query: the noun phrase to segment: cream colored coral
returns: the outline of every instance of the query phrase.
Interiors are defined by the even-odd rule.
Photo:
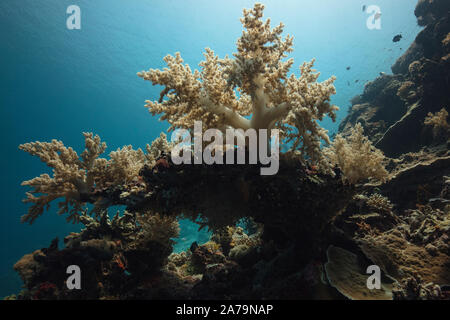
[[[109,154],[110,158],[107,165],[107,175],[110,181],[111,181],[115,184],[126,184],[134,180],[139,175],[139,171],[143,166],[146,160],[146,157],[144,153],[141,149],[134,150],[132,146],[128,145],[118,149],[114,151]]]
[[[334,77],[320,83],[316,82],[319,76],[312,68],[314,60],[301,66],[301,76],[287,75],[293,63],[293,59],[283,60],[292,49],[292,37],[288,36],[282,40],[283,23],[272,29],[268,18],[264,23],[262,19],[264,6],[256,3],[254,8],[243,12],[244,16],[241,20],[244,30],[237,42],[237,53],[233,54],[234,59],[229,58],[219,59],[209,47],[205,52],[205,60],[200,63],[201,71],[192,71],[177,52],[174,56],[168,55],[164,59],[169,67],[162,70],[151,69],[137,73],[139,77],[164,87],[158,101],[146,101],[146,106],[153,115],[161,114],[161,120],[167,120],[171,125],[170,130],[177,128],[192,129],[195,120],[202,121],[204,130],[210,128],[225,129],[230,127],[237,129],[268,129],[277,128],[282,130],[282,136],[287,143],[292,143],[292,149],[297,149],[312,161],[327,167],[320,150],[321,141],[329,142],[327,132],[316,123],[327,115],[335,121],[337,107],[330,104],[330,96],[335,94]]]
[[[164,133],[160,133],[160,136],[154,140],[151,144],[152,145],[147,144],[146,147],[147,154],[146,155],[146,160],[149,164],[153,166],[154,165],[156,160],[164,153],[164,154],[169,155],[172,149],[174,144],[168,141],[167,137]]]
[[[382,152],[374,147],[368,138],[364,136],[361,124],[357,123],[355,127],[351,129],[351,135],[345,138],[339,133],[329,148],[324,149],[324,153],[331,163],[337,165],[342,171],[344,180],[351,184],[354,184],[370,178],[383,181],[387,180],[388,174],[383,165],[384,156]]]
[[[430,112],[425,119],[424,122],[425,125],[428,125],[433,127],[433,133],[435,137],[439,135],[441,133],[448,132],[450,128],[450,126],[447,121],[448,114],[447,109],[443,108],[438,112],[434,113],[434,114]]]
[[[369,207],[378,211],[381,213],[389,213],[393,209],[393,205],[388,198],[381,195],[382,194],[375,193],[368,197],[366,203]]]
[[[173,243],[173,239],[178,237],[180,229],[178,221],[175,217],[169,216],[165,216],[157,213],[149,212],[141,213],[136,216],[138,222],[141,228],[140,237],[140,241],[155,241],[160,243],[164,245],[170,245]]]
[[[76,221],[78,215],[81,211],[82,207],[82,195],[88,193],[94,184],[95,176],[91,173],[98,169],[99,162],[97,158],[106,148],[106,144],[100,140],[99,135],[94,137],[92,133],[84,133],[86,150],[81,154],[81,160],[72,148],[66,148],[61,141],[53,140],[49,143],[39,141],[20,145],[19,149],[23,150],[33,155],[37,156],[50,167],[53,169],[53,175],[43,174],[33,179],[23,182],[22,185],[34,188],[31,192],[27,192],[27,197],[24,202],[33,204],[29,209],[28,214],[22,216],[22,221],[31,223],[47,209],[52,201],[62,197],[63,201],[58,204],[59,208],[58,214],[69,213],[68,220]]]
[[[92,198],[92,191],[108,187],[112,185],[122,185],[135,181],[138,177],[140,169],[147,163],[151,164],[162,151],[167,152],[171,146],[163,134],[153,142],[151,146],[147,146],[148,155],[140,149],[135,150],[130,146],[126,146],[110,153],[110,159],[98,158],[106,149],[106,143],[102,142],[99,136],[91,133],[83,133],[85,140],[85,149],[80,157],[71,147],[65,147],[61,141],[53,140],[49,143],[40,141],[19,145],[20,149],[38,157],[54,170],[52,176],[45,174],[22,183],[22,185],[31,187],[32,191],[27,193],[27,197],[23,202],[32,204],[27,214],[22,217],[22,221],[33,223],[36,218],[49,208],[51,202],[61,198],[62,202],[58,203],[59,209],[58,214],[69,213],[68,220],[76,222],[83,211],[83,207],[86,201],[94,202],[92,213],[99,214],[111,204],[100,198],[96,199]]]

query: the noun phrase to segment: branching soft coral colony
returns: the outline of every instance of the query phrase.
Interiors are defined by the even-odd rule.
[[[20,149],[38,157],[50,167],[53,169],[53,178],[47,174],[43,174],[33,179],[23,182],[22,185],[33,187],[33,192],[27,192],[27,198],[24,202],[33,204],[30,208],[28,214],[22,217],[22,221],[31,223],[39,216],[43,213],[44,209],[48,209],[52,201],[62,197],[65,200],[59,204],[60,209],[58,213],[69,213],[69,220],[77,220],[78,214],[82,211],[83,195],[88,194],[94,186],[95,180],[99,177],[102,172],[102,161],[98,157],[106,148],[106,144],[100,141],[99,135],[94,137],[92,133],[84,133],[86,148],[82,154],[80,159],[77,153],[71,148],[66,148],[61,141],[53,140],[49,143],[36,141],[38,142],[27,143],[19,146]]]
[[[177,128],[192,129],[195,121],[202,121],[204,130],[211,128],[224,130],[228,128],[241,129],[279,129],[284,142],[293,150],[299,150],[304,157],[326,169],[328,164],[320,150],[321,141],[330,142],[326,131],[316,123],[328,114],[335,122],[337,107],[330,104],[330,96],[336,93],[334,85],[335,76],[321,83],[316,82],[319,76],[313,68],[314,60],[301,66],[301,76],[288,75],[294,59],[284,60],[292,49],[293,38],[289,36],[282,40],[283,23],[272,29],[270,25],[270,19],[262,21],[264,5],[256,3],[253,9],[243,11],[244,15],[241,21],[245,30],[237,42],[237,52],[233,54],[234,59],[227,58],[221,59],[208,47],[204,54],[205,60],[200,63],[201,71],[192,71],[177,52],[175,56],[167,55],[164,59],[169,67],[162,70],[152,69],[138,73],[141,78],[151,81],[153,85],[164,85],[159,101],[146,101],[146,106],[153,115],[162,113],[161,120],[166,120],[171,124],[170,131]]]
[[[93,212],[98,216],[104,210],[111,205],[106,199],[100,197],[96,199],[89,199],[93,191],[112,186],[126,184],[136,180],[140,169],[146,164],[153,165],[162,152],[167,152],[170,147],[163,132],[152,144],[146,147],[147,155],[140,149],[135,150],[129,145],[110,153],[110,159],[98,158],[106,149],[106,143],[101,141],[99,136],[91,133],[83,133],[85,138],[85,149],[80,157],[71,147],[66,147],[61,141],[53,140],[49,143],[37,141],[20,145],[20,149],[38,157],[53,169],[53,176],[44,174],[22,183],[22,185],[32,187],[32,191],[27,193],[27,197],[23,202],[32,204],[26,215],[22,216],[22,221],[31,223],[42,214],[44,210],[48,210],[51,202],[57,199],[64,199],[58,204],[59,208],[58,214],[68,213],[68,221],[77,222],[84,209],[83,207],[86,202],[94,202]]]
[[[368,178],[373,178],[384,182],[388,177],[388,173],[383,164],[385,157],[382,152],[374,147],[369,139],[363,135],[363,128],[359,122],[355,127],[351,129],[351,133],[349,137],[344,138],[342,135],[338,134],[330,147],[324,149],[324,153],[330,161],[341,169],[344,176],[344,181],[353,184],[363,181]]]
[[[338,108],[330,103],[330,97],[336,92],[333,84],[335,76],[321,83],[317,82],[319,75],[313,68],[314,59],[300,67],[301,75],[297,78],[294,74],[288,75],[294,59],[284,60],[292,49],[293,37],[287,36],[282,40],[283,23],[272,29],[269,20],[262,21],[264,5],[256,4],[253,9],[243,11],[244,16],[241,20],[244,30],[237,42],[237,52],[233,54],[234,58],[219,59],[211,49],[206,49],[204,61],[200,63],[201,70],[192,72],[189,66],[184,64],[180,54],[164,57],[169,68],[139,72],[139,76],[155,85],[164,86],[158,101],[146,101],[146,106],[153,115],[161,114],[161,120],[167,120],[171,125],[169,131],[179,128],[192,130],[196,121],[202,121],[203,131],[212,128],[222,130],[231,129],[278,129],[285,146],[301,161],[307,161],[324,172],[332,173],[331,167],[338,164],[348,182],[354,183],[370,177],[384,179],[387,174],[381,163],[384,156],[362,137],[362,128],[356,128],[355,134],[347,141],[339,136],[332,147],[325,152],[321,150],[321,143],[331,143],[326,130],[319,126],[318,122],[328,115],[334,122]],[[110,153],[109,159],[98,157],[106,150],[106,144],[91,133],[84,133],[86,149],[80,156],[71,148],[56,140],[49,143],[39,141],[20,145],[20,149],[37,156],[53,170],[53,176],[45,174],[22,183],[33,188],[24,201],[32,204],[27,214],[22,217],[23,221],[32,223],[55,199],[64,199],[59,204],[59,214],[69,213],[68,220],[77,221],[84,211],[85,202],[93,204],[92,212],[99,216],[113,203],[101,192],[114,189],[119,190],[124,198],[144,190],[146,186],[138,172],[145,166],[154,167],[162,154],[169,154],[173,146],[163,133],[147,148],[147,152],[127,146]]]

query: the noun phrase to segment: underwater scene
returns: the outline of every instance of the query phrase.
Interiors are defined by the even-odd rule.
[[[4,300],[206,300],[229,301],[318,300],[450,300],[450,0],[435,0],[241,0],[1,0],[0,5],[1,68],[0,89],[3,182],[1,186],[0,297]],[[271,314],[271,304],[227,309],[241,314]],[[176,314],[210,316],[217,310],[191,309],[185,305]]]

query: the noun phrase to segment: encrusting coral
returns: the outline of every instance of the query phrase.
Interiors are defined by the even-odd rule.
[[[173,217],[163,216],[159,214],[146,213],[146,214],[137,214],[137,220],[139,224],[142,229],[142,236],[140,241],[155,241],[163,244],[167,243],[174,244],[173,239],[178,237],[179,233],[179,225],[177,219]]]
[[[441,291],[440,286],[435,284],[431,282],[424,284],[420,276],[411,276],[404,280],[400,285],[398,282],[392,292],[394,300],[438,300],[443,299],[443,294]]]
[[[324,159],[320,149],[321,141],[330,142],[327,131],[319,126],[318,122],[328,115],[334,122],[338,108],[330,103],[330,97],[335,93],[334,76],[321,83],[317,82],[319,75],[313,68],[314,60],[300,66],[301,74],[300,78],[288,73],[293,63],[293,59],[283,61],[292,50],[292,37],[280,38],[284,27],[281,23],[271,30],[270,20],[262,21],[264,5],[256,4],[252,10],[244,10],[244,16],[241,20],[245,30],[237,42],[237,53],[233,54],[234,59],[227,58],[219,59],[210,48],[206,49],[204,61],[200,63],[201,71],[192,71],[188,64],[184,65],[179,52],[175,56],[167,55],[164,59],[169,67],[162,70],[151,69],[137,73],[140,78],[151,81],[153,85],[164,85],[159,101],[146,101],[146,106],[153,115],[162,113],[161,120],[166,120],[171,124],[170,131],[177,128],[192,129],[195,121],[202,121],[204,130],[211,128],[223,130],[227,128],[242,129],[280,129],[282,137],[292,150],[300,150],[303,156],[327,170],[328,162]]]
[[[392,299],[393,280],[388,278],[383,278],[384,281],[380,283],[380,288],[377,290],[367,290],[367,279],[368,277],[366,272],[367,266],[362,266],[356,255],[344,249],[334,246],[330,246],[327,250],[327,255],[328,261],[325,265],[326,274],[330,285],[334,287],[346,297],[353,300],[388,300]]]

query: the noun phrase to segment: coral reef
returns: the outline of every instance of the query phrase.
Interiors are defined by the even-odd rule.
[[[449,48],[446,41],[450,26],[448,12],[450,2],[420,0],[415,11],[419,24],[425,26],[409,49],[392,67],[394,75],[384,75],[367,84],[362,95],[354,98],[348,116],[340,125],[340,135],[348,136],[354,126],[361,124],[370,141],[390,158],[386,158],[386,169],[390,172],[388,181],[366,183],[341,214],[335,217],[333,225],[341,247],[347,249],[361,258],[379,266],[385,274],[397,280],[392,293],[393,299],[449,299],[445,289],[450,281],[450,258],[448,246],[449,232],[449,208],[448,177],[450,173],[447,109],[448,102]]]
[[[340,131],[344,134],[350,130],[353,124],[360,122],[364,128],[364,132],[375,145],[389,157],[398,157],[407,152],[417,152],[422,148],[429,145],[433,140],[432,130],[427,130],[427,125],[423,122],[429,113],[437,113],[444,105],[446,112],[450,101],[448,93],[450,66],[450,48],[446,41],[450,28],[450,20],[448,14],[450,4],[444,0],[424,0],[418,2],[415,12],[419,24],[425,26],[405,53],[392,67],[393,75],[382,75],[373,81],[366,84],[363,94],[352,99],[352,106],[348,115],[340,125]]]
[[[424,246],[415,245],[404,239],[400,230],[393,230],[392,232],[388,232],[378,236],[372,237],[369,236],[361,240],[361,248],[365,255],[385,272],[396,279],[403,279],[414,274],[418,274],[422,276],[425,281],[429,281],[441,284],[447,284],[449,280],[448,265],[448,254],[439,252],[438,250],[430,252]]]
[[[439,286],[432,283],[432,282],[424,284],[423,285],[421,277],[416,278],[412,276],[404,280],[402,284],[393,289],[393,294],[394,300],[440,300],[444,297]]]
[[[399,120],[406,111],[406,105],[404,100],[397,93],[407,90],[411,91],[411,84],[408,89],[404,89],[406,85],[402,83],[401,77],[397,75],[390,75],[384,74],[372,81],[367,83],[362,94],[353,98],[351,102],[352,104],[348,114],[339,125],[339,132],[344,135],[348,135],[350,131],[356,123],[360,123],[364,130],[364,135],[365,133],[374,145],[380,140],[387,129]],[[382,152],[386,152],[383,148]]]
[[[414,12],[418,19],[418,24],[421,26],[426,26],[438,20],[441,15],[447,13],[450,9],[450,5],[447,1],[443,0],[419,0]]]
[[[107,145],[91,133],[85,133],[85,149],[81,156],[58,140],[22,144],[20,149],[37,156],[53,170],[52,175],[46,173],[22,184],[32,188],[24,202],[32,204],[22,221],[32,223],[55,201],[62,198],[59,214],[68,214],[68,220],[83,224],[85,228],[64,238],[64,248],[59,248],[57,238],[49,246],[25,255],[13,266],[24,282],[24,291],[6,298],[29,300],[60,299],[449,299],[450,269],[450,160],[448,136],[440,134],[447,129],[448,104],[449,34],[448,0],[420,0],[415,11],[419,24],[425,26],[409,49],[392,68],[394,75],[382,75],[366,85],[363,93],[352,100],[353,105],[332,144],[319,122],[328,114],[334,121],[337,108],[328,101],[335,92],[332,78],[318,84],[312,62],[302,64],[300,78],[287,75],[294,61],[284,59],[292,49],[292,37],[281,38],[283,24],[271,29],[269,20],[262,22],[263,5],[257,4],[241,18],[244,29],[233,58],[220,59],[208,48],[200,71],[192,71],[178,53],[164,58],[169,68],[140,72],[139,76],[163,87],[159,101],[147,101],[148,110],[169,122],[172,130],[179,128],[191,130],[196,119],[204,123],[203,129],[280,129],[288,151],[280,154],[278,174],[261,177],[259,164],[206,165],[174,164],[169,155],[174,146],[163,133],[144,151],[126,146],[110,153],[108,158],[100,158]],[[202,244],[195,242],[186,251],[173,253],[173,244],[179,232],[178,218],[187,218],[212,231],[209,241]],[[84,290],[69,290],[66,286],[66,267],[73,264],[80,265]],[[368,290],[366,268],[371,265],[378,265],[382,272],[381,290]],[[118,205],[126,209],[110,217],[108,210]]]
[[[280,242],[282,238],[293,239],[300,232],[305,241],[312,244],[315,237],[335,213],[340,211],[353,191],[351,185],[362,179],[373,178],[384,179],[386,172],[381,164],[382,156],[358,130],[349,139],[349,143],[338,149],[333,145],[326,153],[321,150],[321,141],[330,142],[326,132],[318,123],[327,114],[334,120],[337,108],[329,103],[330,95],[334,93],[333,78],[321,83],[316,82],[319,75],[312,70],[313,62],[303,64],[300,77],[287,76],[293,60],[282,61],[292,49],[292,38],[281,39],[283,24],[271,29],[269,20],[262,22],[263,5],[256,4],[252,10],[244,10],[242,37],[238,41],[235,59],[219,59],[207,48],[201,72],[191,72],[189,66],[183,66],[180,56],[165,58],[170,68],[139,73],[146,80],[165,86],[158,102],[148,102],[149,111],[163,114],[162,119],[171,123],[171,129],[180,128],[191,129],[194,120],[202,120],[204,128],[267,129],[281,129],[286,145],[290,150],[281,155],[281,172],[275,177],[262,178],[256,174],[259,165],[237,165],[221,166],[174,164],[168,155],[172,147],[163,134],[147,148],[147,155],[141,150],[126,146],[110,153],[108,159],[98,157],[107,148],[97,135],[85,134],[86,148],[80,159],[75,151],[58,141],[47,143],[36,142],[19,146],[24,150],[39,157],[54,169],[54,178],[44,175],[24,183],[33,186],[40,197],[35,197],[30,193],[27,202],[36,202],[24,220],[32,222],[57,198],[66,197],[59,213],[70,212],[69,218],[77,222],[87,203],[93,205],[92,214],[99,218],[110,206],[125,205],[129,212],[157,212],[170,217],[186,217],[215,231],[236,224],[241,218],[250,218],[265,225],[265,234]],[[340,166],[349,185],[345,188],[339,180]],[[325,194],[337,202],[324,204],[319,201]],[[314,220],[313,227],[302,227],[302,220]],[[329,161],[342,158],[342,152],[353,151],[352,155],[347,155],[343,161]],[[243,117],[250,114],[246,110],[252,111],[251,120]],[[278,218],[277,213],[283,214],[283,219]]]
[[[178,235],[178,224],[176,220],[156,214],[147,213],[143,218],[140,214],[132,214],[125,212],[122,216],[116,215],[111,220],[106,213],[98,220],[85,214],[81,216],[80,220],[86,227],[79,233],[73,233],[64,238],[65,248],[58,250],[58,239],[54,240],[49,248],[43,248],[25,256],[15,264],[14,268],[21,276],[27,290],[18,296],[22,299],[102,299],[125,298],[138,282],[152,281],[146,277],[170,277],[170,274],[161,274],[161,269],[166,265],[174,243],[172,239]],[[78,265],[82,271],[82,275],[83,290],[69,290],[65,285],[67,265]]]

